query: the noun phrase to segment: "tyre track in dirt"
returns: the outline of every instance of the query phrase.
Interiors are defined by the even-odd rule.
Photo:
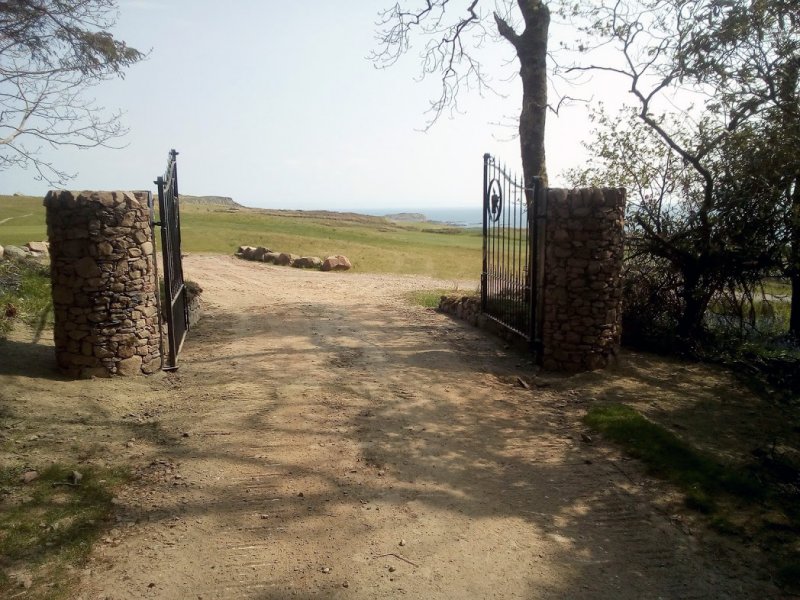
[[[582,443],[580,422],[585,400],[563,388],[527,390],[514,386],[515,377],[531,367],[501,343],[447,317],[409,305],[402,297],[409,290],[453,285],[420,278],[310,272],[249,263],[225,257],[191,256],[186,263],[188,276],[204,286],[205,317],[189,335],[174,383],[174,408],[161,418],[174,436],[156,452],[140,483],[118,499],[124,527],[119,545],[103,548],[83,580],[86,598],[648,598],[771,597],[775,591],[732,559],[713,557],[651,504],[653,491],[630,464],[620,470],[619,456],[611,449]]]

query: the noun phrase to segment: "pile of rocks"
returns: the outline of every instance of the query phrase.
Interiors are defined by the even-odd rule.
[[[44,261],[49,260],[49,242],[45,241],[32,241],[22,246],[7,245],[6,247],[0,246],[0,259],[7,258],[21,259],[32,258]]]
[[[438,309],[442,312],[449,314],[465,321],[475,326],[483,327],[488,319],[481,311],[480,302],[480,298],[475,296],[442,295],[440,299]]]
[[[146,194],[123,192],[80,192],[57,191],[48,193],[45,202],[51,255],[52,293],[55,317],[54,336],[57,362],[64,373],[73,377],[128,375],[156,372],[161,366],[155,271],[150,215]]]
[[[322,271],[345,271],[352,268],[352,264],[347,257],[340,255],[327,256],[324,260],[314,256],[301,256],[290,253],[279,253],[260,246],[240,246],[235,255],[242,259],[273,264],[280,266],[291,266],[297,268],[305,268],[318,269]]]

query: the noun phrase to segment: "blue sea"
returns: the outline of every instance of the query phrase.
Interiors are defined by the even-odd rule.
[[[425,215],[426,220],[436,222],[463,227],[482,227],[482,208],[479,206],[467,208],[441,208],[429,207],[423,208],[417,207],[407,208],[409,207],[399,208],[355,209],[347,212],[352,212],[374,216],[383,216],[401,213],[419,213]]]

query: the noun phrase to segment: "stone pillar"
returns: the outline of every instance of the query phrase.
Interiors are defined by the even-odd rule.
[[[147,193],[118,192],[88,192],[50,191],[44,199],[50,245],[52,290],[55,317],[54,338],[58,365],[66,375],[73,377],[149,374],[160,369],[160,338],[156,296],[158,292],[153,257],[153,244]]]
[[[623,237],[625,190],[608,188],[594,189],[550,189],[548,195],[546,230],[542,365],[547,370],[578,371],[604,368],[619,347],[621,327]]]

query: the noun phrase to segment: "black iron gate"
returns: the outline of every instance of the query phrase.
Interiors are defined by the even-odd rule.
[[[483,256],[481,283],[481,309],[484,314],[530,343],[538,353],[541,348],[541,333],[543,298],[545,214],[546,190],[538,177],[525,186],[522,179],[511,174],[490,155],[485,153],[483,180]]]
[[[182,263],[179,200],[176,158],[178,154],[174,149],[169,152],[167,168],[164,177],[159,176],[155,182],[158,188],[160,222],[156,223],[161,229],[164,281],[164,293],[165,305],[163,311],[166,315],[168,330],[167,334],[169,347],[167,359],[164,364],[164,370],[177,370],[177,357],[181,349],[189,327],[186,289],[184,283]]]

